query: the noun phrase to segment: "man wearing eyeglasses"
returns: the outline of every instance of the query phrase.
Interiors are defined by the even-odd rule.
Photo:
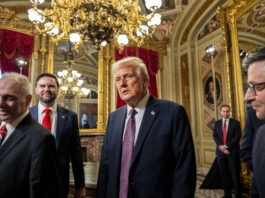
[[[248,59],[244,62],[243,66],[248,67],[248,89],[245,95],[245,100],[251,103],[253,108],[256,112],[257,119],[265,120],[265,48],[260,48],[249,55]],[[265,197],[265,170],[264,172],[265,166],[265,154],[264,156],[265,148],[265,125],[262,125],[258,130],[254,142],[252,154],[253,166],[253,178],[252,183],[257,189],[257,195],[252,195],[252,197],[256,197],[263,198]]]

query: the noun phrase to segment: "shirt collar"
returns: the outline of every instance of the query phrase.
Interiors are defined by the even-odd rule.
[[[150,96],[149,91],[138,104],[134,107],[137,112],[138,117],[139,116],[142,116],[144,114],[145,108],[149,99]],[[131,106],[127,105],[127,118],[129,115],[130,111],[132,108]]]
[[[50,107],[48,107],[52,112],[52,113],[56,113],[57,111],[57,104],[55,101],[54,105],[53,105]],[[38,109],[39,112],[42,113],[43,113],[43,112],[47,107],[46,107],[42,104],[39,102]]]
[[[28,108],[26,111],[27,112],[25,112],[16,119],[12,121],[13,122],[7,124],[3,121],[2,120],[1,127],[4,125],[6,125],[7,129],[7,131],[14,130],[27,115],[29,112]]]

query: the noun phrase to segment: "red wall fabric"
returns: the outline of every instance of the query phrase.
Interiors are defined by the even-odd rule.
[[[1,31],[0,50],[1,50],[0,57],[1,72],[2,74],[6,72],[15,72],[20,73],[20,71],[16,64],[16,58],[19,57],[23,57],[27,59],[28,63],[28,65],[23,69],[22,74],[28,76],[29,74],[29,61],[33,51],[34,41],[34,40],[33,36],[31,36],[21,33],[2,29],[4,30],[0,30]]]
[[[115,57],[116,61],[117,61],[123,58],[131,56],[137,56],[142,59],[145,64],[146,64],[148,72],[150,82],[149,83],[149,91],[154,97],[158,97],[157,90],[156,75],[159,68],[158,59],[158,52],[151,50],[150,50],[143,48],[131,47],[127,46],[129,47],[124,47],[124,49],[120,54],[119,51],[116,47],[115,52]],[[118,92],[117,93],[117,101],[116,108],[118,108],[126,104],[125,102],[120,99]]]

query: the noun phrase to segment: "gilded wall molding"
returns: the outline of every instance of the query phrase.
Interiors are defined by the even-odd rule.
[[[262,1],[260,0],[236,0],[230,5],[224,8],[219,7],[217,10],[217,17],[221,23],[223,34],[224,45],[226,52],[226,61],[227,61],[226,65],[230,80],[228,81],[229,91],[229,100],[232,104],[231,108],[235,108],[234,109],[235,116],[240,122],[242,129],[244,126],[244,121],[245,119],[243,97],[244,99],[243,91],[243,87],[241,67],[240,61],[238,35],[237,22],[242,15],[244,14],[255,5]],[[242,180],[244,184],[250,188],[251,184],[251,175],[249,170],[244,163],[242,165]],[[231,99],[232,95],[231,91],[233,89],[235,94],[233,94],[233,100]]]
[[[223,31],[224,45],[226,52],[227,70],[230,79],[228,83],[229,87],[229,103],[231,103],[232,111],[235,115],[233,116],[240,120],[241,126],[243,129],[245,117],[244,116],[243,87],[241,69],[239,53],[238,35],[236,23],[239,18],[251,8],[262,0],[238,0],[231,5],[224,8],[219,7],[217,10],[217,16],[221,23],[222,29]],[[233,95],[234,99],[232,102],[232,88],[236,94]]]
[[[223,41],[225,41],[221,44],[224,46],[226,57],[226,69],[227,73],[228,89],[228,103],[231,108],[231,115],[233,118],[233,113],[232,96],[232,85],[231,81],[232,77],[230,65],[229,62],[230,64],[229,48],[231,44],[229,39],[226,19],[226,14],[224,9],[220,7],[218,7],[217,12],[217,18],[219,21],[221,25],[222,31]]]
[[[33,27],[32,23],[28,22],[25,21],[20,19],[15,16],[15,11],[12,11],[5,7],[1,6],[0,7],[0,29],[6,29],[22,33],[30,35],[33,35]]]

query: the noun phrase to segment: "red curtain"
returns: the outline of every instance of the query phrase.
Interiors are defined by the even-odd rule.
[[[158,95],[157,92],[156,75],[159,68],[158,61],[158,52],[155,51],[142,48],[132,47],[124,47],[124,49],[120,54],[119,51],[116,47],[115,52],[115,57],[116,61],[117,61],[125,57],[132,56],[136,56],[142,59],[145,64],[146,64],[148,72],[150,82],[149,83],[149,92],[155,97],[159,96]],[[117,94],[117,102],[116,107],[118,108],[126,104],[125,102],[121,100],[118,93]]]
[[[28,60],[28,65],[23,69],[22,74],[28,76],[29,72],[29,61],[33,51],[34,41],[34,40],[33,36],[31,36],[17,32],[2,29],[0,33],[1,34],[0,47],[1,52],[0,53],[0,59],[1,71],[2,73],[7,72],[15,72],[20,73],[20,71],[16,64],[16,58],[18,57],[22,57]]]

